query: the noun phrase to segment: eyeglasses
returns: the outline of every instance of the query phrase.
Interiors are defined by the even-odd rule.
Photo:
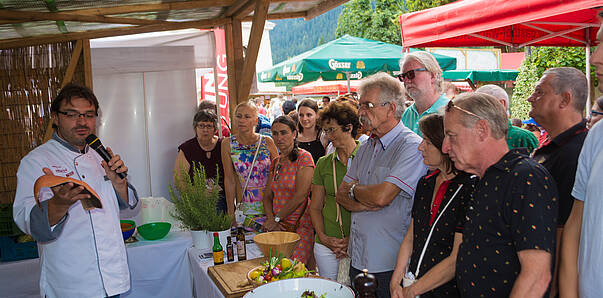
[[[336,127],[332,127],[327,129],[323,129],[325,133],[325,134],[329,134],[329,135],[334,133],[339,127],[335,126]]]
[[[602,116],[603,114],[603,112],[599,112],[592,110],[590,114],[590,118],[594,117],[593,116],[593,115],[597,115]]]
[[[274,182],[277,182],[278,181],[281,168],[281,164],[280,163],[276,166],[274,178]]]
[[[198,124],[196,127],[200,129],[214,129],[214,125],[212,124],[206,125]]]
[[[425,68],[415,68],[417,69],[410,70],[400,74],[397,78],[402,82],[406,79],[407,79],[411,80],[415,78],[415,72],[420,71],[429,71]]]
[[[57,111],[57,113],[64,115],[69,119],[71,120],[80,119],[78,118],[83,117],[86,119],[93,119],[97,117],[97,113],[95,112],[89,111],[84,113],[80,113],[75,111]]]
[[[447,105],[445,109],[445,112],[449,112],[452,108],[455,108],[463,112],[479,119],[482,120],[483,118],[474,113],[460,107],[455,105],[454,104],[452,100],[450,100]]]
[[[368,110],[375,108],[375,104],[374,104],[371,102],[362,102],[364,103],[359,103],[359,109],[365,108],[363,109],[370,109]],[[383,103],[379,104],[379,106],[384,106],[390,103],[388,102]]]

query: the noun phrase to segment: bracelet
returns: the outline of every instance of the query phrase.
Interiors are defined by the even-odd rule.
[[[356,183],[352,185],[349,191],[349,194],[350,198],[357,202],[358,202],[358,201],[355,196],[354,192],[355,186],[356,188],[357,183]]]

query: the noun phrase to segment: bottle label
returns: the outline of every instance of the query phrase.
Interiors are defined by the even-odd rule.
[[[219,251],[217,252],[213,252],[213,256],[214,264],[220,264],[224,263],[224,256],[223,251]]]

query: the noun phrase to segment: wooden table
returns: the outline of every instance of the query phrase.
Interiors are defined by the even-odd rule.
[[[209,267],[208,270],[208,274],[210,277],[218,287],[223,295],[227,298],[242,297],[243,295],[258,286],[249,283],[247,277],[247,273],[252,269],[258,266],[267,259],[264,257],[254,259]]]

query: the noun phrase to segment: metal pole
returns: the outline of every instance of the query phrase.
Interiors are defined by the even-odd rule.
[[[350,72],[345,72],[347,80],[347,93],[350,93],[351,92],[350,79]]]
[[[587,91],[586,112],[586,116],[591,110],[591,79],[590,72],[591,74],[590,67],[590,33],[590,28],[586,28],[585,30],[586,44],[585,48],[586,68],[587,87]]]

